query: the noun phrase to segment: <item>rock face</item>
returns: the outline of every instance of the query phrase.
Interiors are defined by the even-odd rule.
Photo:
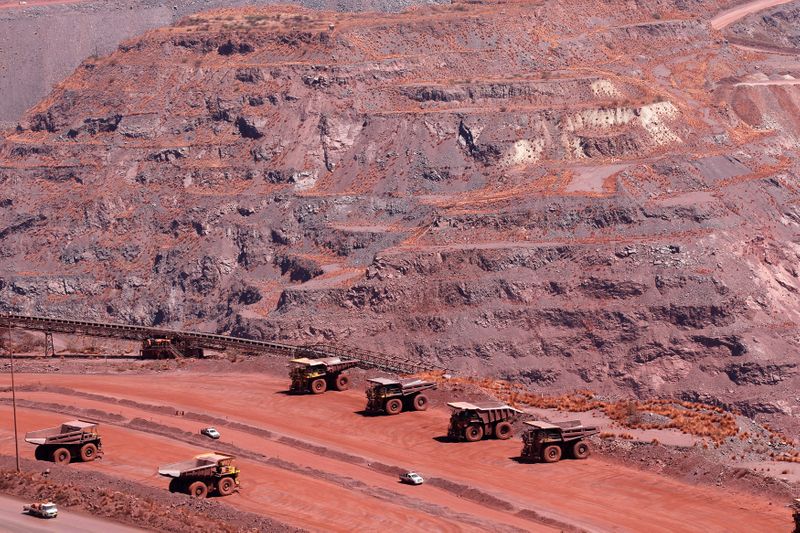
[[[279,3],[274,0],[174,0],[166,4],[158,0],[40,0],[25,2],[17,0],[0,0],[0,95],[0,128],[16,122],[25,110],[47,95],[53,87],[76,68],[84,58],[91,55],[106,54],[114,50],[120,42],[154,28],[172,24],[188,15],[214,8],[250,5],[269,5]],[[398,11],[418,2],[411,0],[294,0],[293,4],[339,11]],[[438,0],[426,0],[424,4],[435,4]]]
[[[796,54],[800,47],[800,5],[796,2],[789,2],[755,14],[751,15],[732,27],[729,32],[732,39],[754,47],[759,47],[792,53]]]
[[[779,78],[766,63],[756,78],[748,51],[727,45],[707,25],[708,2],[597,3],[591,17],[576,17],[584,2],[455,4],[392,15],[322,13],[290,8],[212,11],[125,43],[111,56],[88,60],[6,136],[0,148],[0,300],[2,310],[138,323],[207,328],[239,335],[305,342],[328,340],[440,361],[456,369],[502,375],[553,391],[580,387],[608,393],[702,397],[790,422],[797,407],[798,294],[798,85],[766,83]],[[790,408],[770,409],[768,400],[780,400]]]

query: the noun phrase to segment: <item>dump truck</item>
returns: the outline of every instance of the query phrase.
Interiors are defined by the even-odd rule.
[[[56,505],[52,502],[41,502],[39,503],[34,503],[23,506],[23,512],[41,518],[49,519],[50,518],[57,518],[58,512]]]
[[[500,403],[485,403],[453,402],[446,404],[453,409],[450,420],[448,431],[448,437],[452,440],[464,440],[474,442],[490,436],[503,440],[513,437],[513,423],[524,413],[508,405]]]
[[[344,360],[338,357],[317,359],[299,358],[290,360],[290,374],[291,380],[290,393],[307,393],[320,394],[329,389],[343,391],[349,389],[349,378],[343,371],[358,365],[360,361],[356,360]]]
[[[591,454],[589,443],[584,439],[599,432],[595,426],[585,426],[578,420],[564,422],[552,423],[541,421],[526,421],[525,425],[529,427],[523,435],[523,447],[520,458],[527,461],[538,461],[552,463],[559,461],[563,457],[571,457],[577,459],[585,459]]]
[[[387,378],[372,378],[368,380],[369,385],[366,391],[367,401],[366,412],[372,414],[384,413],[390,415],[395,415],[404,410],[424,411],[428,408],[429,400],[423,391],[435,389],[437,384],[428,381],[417,379],[403,381]]]
[[[234,456],[214,452],[198,455],[194,459],[159,467],[157,474],[171,478],[168,489],[172,492],[179,492],[186,493],[196,498],[204,498],[213,493],[225,496],[232,494],[239,486],[239,475],[240,471],[233,463]]]
[[[102,456],[101,438],[98,432],[98,423],[84,420],[72,420],[51,428],[30,432],[25,435],[25,441],[36,445],[35,456],[37,460],[50,460],[59,464],[68,464],[75,458],[85,462],[92,461]]]

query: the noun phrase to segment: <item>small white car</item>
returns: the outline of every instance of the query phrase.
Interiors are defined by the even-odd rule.
[[[220,434],[216,428],[212,427],[207,427],[209,428],[204,428],[200,430],[200,434],[204,435],[215,440],[220,438]]]
[[[48,519],[57,517],[58,511],[56,505],[52,502],[45,502],[43,503],[35,503],[24,506],[23,510],[29,514],[35,516]]]
[[[415,485],[420,485],[424,483],[424,479],[418,474],[414,472],[407,472],[400,475],[400,481],[404,483]]]

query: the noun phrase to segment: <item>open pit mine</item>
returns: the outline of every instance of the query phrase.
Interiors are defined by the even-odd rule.
[[[800,496],[800,271],[800,1],[486,1],[417,6],[398,13],[317,11],[293,6],[228,8],[197,13],[87,59],[0,137],[0,325],[5,351],[18,354],[15,394],[0,388],[0,418],[9,420],[16,401],[21,431],[33,432],[66,423],[101,424],[103,460],[66,464],[83,449],[74,444],[65,462],[56,443],[36,454],[22,445],[24,485],[14,481],[9,457],[0,458],[0,491],[31,497],[56,487],[76,506],[130,525],[182,531],[205,526],[216,530],[589,531],[791,531],[791,500]],[[14,455],[12,427],[3,423],[0,454]],[[413,469],[426,479],[422,487],[398,483],[398,476]],[[81,484],[100,487],[95,499],[68,492]],[[207,426],[221,430],[221,440],[208,438]]]

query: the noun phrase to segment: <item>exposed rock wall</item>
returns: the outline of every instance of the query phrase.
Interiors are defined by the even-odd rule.
[[[172,24],[186,15],[217,7],[287,3],[269,0],[174,0],[168,4],[152,0],[128,0],[121,2],[106,0],[77,0],[70,2],[54,2],[49,5],[0,5],[0,95],[0,130],[4,126],[13,127],[26,110],[48,94],[55,85],[68,75],[88,56],[109,54],[122,41],[141,34],[147,30]],[[396,11],[417,3],[431,4],[437,1],[416,2],[404,0],[305,0],[292,3],[311,7],[345,11],[376,10]]]
[[[320,13],[291,8],[232,10],[201,14],[123,44],[110,56],[88,60],[48,98],[33,107],[0,147],[0,303],[5,310],[148,324],[199,327],[242,335],[305,342],[329,340],[439,361],[462,371],[496,374],[555,391],[583,387],[610,394],[668,395],[712,401],[790,421],[797,416],[798,275],[797,132],[791,113],[800,86],[750,83],[750,56],[725,44],[706,24],[707,2],[599,2],[592,17],[573,16],[583,3],[454,4],[395,15]],[[787,112],[767,121],[774,100]]]

